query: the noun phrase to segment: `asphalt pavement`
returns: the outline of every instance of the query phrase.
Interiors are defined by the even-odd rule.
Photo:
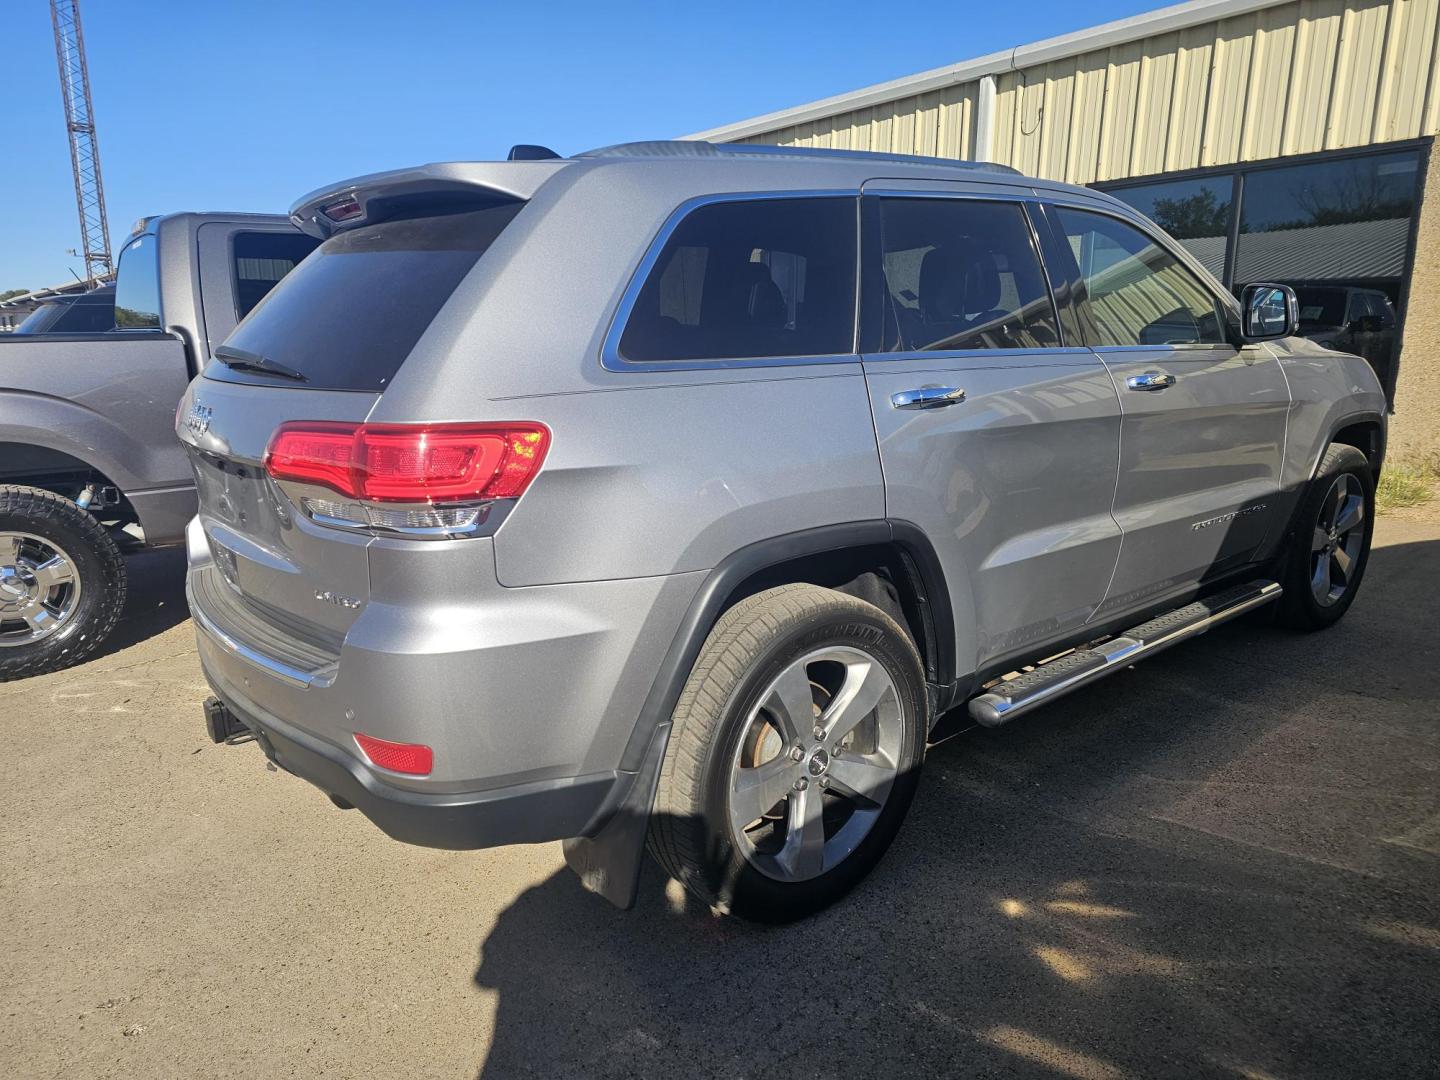
[[[621,913],[580,889],[554,844],[467,854],[401,846],[301,781],[267,767],[257,747],[210,745],[199,712],[204,695],[175,551],[134,557],[129,613],[104,653],[78,669],[0,686],[6,803],[0,817],[0,1077],[1073,1077],[1435,1077],[1440,1074],[1440,522],[1382,518],[1363,593],[1343,623],[1322,635],[1297,635],[1246,621],[1223,628],[997,731],[968,733],[932,750],[912,814],[884,863],[850,898],[822,916],[784,928],[758,928],[713,916],[648,869],[637,909]]]

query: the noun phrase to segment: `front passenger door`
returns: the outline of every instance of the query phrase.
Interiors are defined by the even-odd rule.
[[[1054,246],[1049,265],[1063,260],[1081,331],[1114,380],[1122,414],[1120,468],[1113,509],[1124,538],[1114,581],[1100,615],[1116,615],[1194,591],[1202,582],[1242,567],[1253,557],[1271,529],[1280,528],[1279,480],[1290,395],[1278,362],[1264,346],[1237,347],[1228,338],[1226,311],[1216,293],[1157,237],[1116,215],[1070,206],[1048,206]]]

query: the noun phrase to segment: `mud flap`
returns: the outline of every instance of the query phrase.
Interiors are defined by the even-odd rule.
[[[585,888],[602,896],[617,907],[628,911],[635,904],[643,861],[649,820],[670,730],[669,722],[657,726],[634,780],[612,815],[593,837],[577,837],[565,840],[562,846],[567,864],[577,875]]]

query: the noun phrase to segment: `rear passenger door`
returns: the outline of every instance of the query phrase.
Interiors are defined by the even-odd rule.
[[[1227,312],[1217,293],[1158,237],[1122,217],[1080,206],[1048,205],[1053,244],[1046,257],[1057,287],[1071,291],[1080,331],[1113,376],[1122,411],[1120,476],[1115,494],[1115,516],[1125,536],[1121,556],[1103,614],[1108,615],[1161,602],[1248,562],[1271,529],[1280,527],[1279,478],[1289,402],[1288,388],[1275,357],[1263,345],[1239,348],[1228,339]]]
[[[946,575],[956,621],[959,671],[977,670],[1071,634],[1091,617],[1105,596],[1120,548],[1120,532],[1110,513],[1117,467],[1120,419],[1116,393],[1103,365],[1091,350],[1066,343],[1045,277],[1023,190],[1010,194],[994,185],[870,183],[863,202],[862,357],[878,435],[888,518],[917,524],[933,543]]]

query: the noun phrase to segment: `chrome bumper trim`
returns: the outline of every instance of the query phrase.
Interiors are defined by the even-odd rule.
[[[291,685],[304,689],[315,687],[327,687],[333,683],[336,671],[334,664],[315,671],[304,671],[265,655],[241,642],[223,630],[198,607],[192,606],[192,614],[197,627],[213,639],[215,643],[234,653],[253,666]]]

